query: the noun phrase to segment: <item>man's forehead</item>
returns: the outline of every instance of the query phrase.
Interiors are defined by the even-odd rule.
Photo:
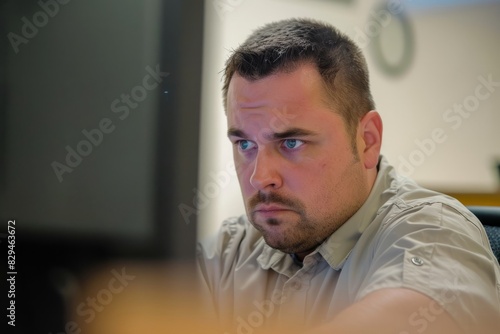
[[[288,128],[297,127],[304,123],[310,115],[303,109],[292,106],[285,105],[278,107],[273,107],[266,105],[255,104],[253,105],[248,105],[244,108],[240,106],[234,109],[230,109],[227,115],[227,123],[229,128],[239,129],[243,130],[249,127],[261,127],[267,129],[271,129],[275,132],[280,132],[284,131]]]
[[[228,93],[228,110],[250,109],[261,108],[266,104],[266,94],[272,86],[269,82],[272,78],[267,77],[255,80],[248,79],[243,77],[238,74],[234,74],[230,83]]]
[[[299,92],[304,92],[304,90],[322,90],[322,79],[319,73],[313,64],[305,63],[291,71],[286,72],[282,71],[257,79],[246,78],[237,73],[233,74],[229,85],[228,94],[228,107],[238,107],[238,106],[251,108],[260,106],[267,98],[271,97],[275,99],[288,99],[300,96]],[[236,104],[230,106],[230,103]]]

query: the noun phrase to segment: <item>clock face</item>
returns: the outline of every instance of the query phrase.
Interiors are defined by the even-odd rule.
[[[370,46],[376,64],[386,75],[395,77],[400,76],[408,70],[412,63],[414,56],[414,37],[410,19],[402,10],[398,12],[389,14],[384,20],[383,15],[372,17],[380,25],[380,29],[378,33],[374,35]],[[382,13],[383,9],[379,8],[375,13]]]

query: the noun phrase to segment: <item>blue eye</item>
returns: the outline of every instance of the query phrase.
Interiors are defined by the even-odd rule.
[[[288,149],[295,149],[303,145],[305,143],[301,140],[295,139],[285,139],[283,142],[284,146]]]
[[[238,148],[242,151],[246,151],[252,149],[254,146],[255,148],[255,143],[252,142],[248,140],[240,140],[236,143],[238,144]]]

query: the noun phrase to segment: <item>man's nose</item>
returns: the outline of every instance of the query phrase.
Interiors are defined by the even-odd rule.
[[[282,186],[282,179],[280,171],[280,158],[278,153],[268,149],[260,149],[254,161],[254,169],[250,179],[250,183],[255,189],[260,191],[264,190],[268,188],[272,189],[276,189]]]

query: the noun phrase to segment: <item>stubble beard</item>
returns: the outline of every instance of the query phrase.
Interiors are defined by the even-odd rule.
[[[287,253],[301,253],[310,251],[318,246],[330,235],[338,228],[335,217],[329,217],[325,218],[321,221],[308,217],[303,206],[299,201],[283,197],[274,193],[264,194],[260,193],[251,198],[248,205],[249,219],[252,224],[262,235],[266,243],[271,247]],[[275,204],[282,204],[294,211],[287,214],[297,216],[297,218],[289,218],[285,219],[277,218],[257,219],[253,210],[258,203]]]
[[[360,197],[348,203],[337,203],[337,208],[324,217],[313,217],[308,214],[303,204],[298,200],[285,197],[275,193],[263,193],[259,191],[258,193],[249,199],[246,206],[249,219],[253,226],[261,232],[266,243],[271,247],[287,253],[300,253],[309,252],[317,247],[321,244],[340,227],[353,215],[358,211],[366,199],[367,194],[360,194]],[[257,221],[253,210],[260,203],[271,204],[282,204],[294,210],[293,215],[297,215],[297,218],[288,220],[273,218]],[[363,183],[361,175],[355,175],[351,174],[352,187],[358,187],[361,189],[367,185]],[[353,167],[360,162],[355,155],[350,167]],[[354,169],[346,168],[346,173],[356,173]],[[344,194],[336,193],[337,197],[346,195]],[[336,186],[331,191],[336,192]]]

